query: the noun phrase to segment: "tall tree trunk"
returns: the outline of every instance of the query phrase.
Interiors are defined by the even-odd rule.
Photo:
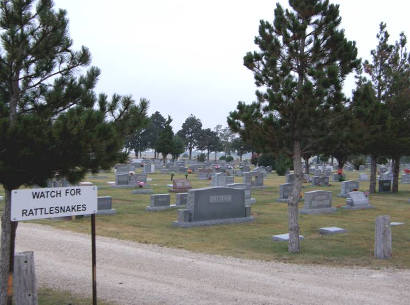
[[[377,169],[377,165],[376,160],[377,162],[377,157],[373,155],[371,155],[371,167],[370,176],[369,193],[372,193],[370,194],[376,193],[376,181]]]
[[[334,158],[332,155],[331,157],[331,166],[333,167],[334,162]]]
[[[309,157],[305,157],[304,159],[305,165],[305,173],[308,174],[310,173],[309,162]]]
[[[392,191],[393,193],[397,193],[399,188],[399,183],[400,165],[400,157],[396,157],[392,159],[392,168],[393,176]]]
[[[189,160],[191,160],[192,154],[192,147],[189,147]]]
[[[298,218],[299,214],[298,207],[303,180],[303,175],[301,157],[301,149],[299,140],[294,142],[293,156],[293,160],[295,179],[293,187],[292,192],[288,201],[288,224],[289,236],[288,251],[291,253],[300,253],[299,228]]]
[[[210,151],[208,148],[207,153],[207,159],[209,162],[210,158]]]
[[[11,190],[6,188],[5,191],[5,206],[1,220],[1,251],[0,262],[1,260],[0,269],[0,305],[7,305],[7,294],[9,286],[12,284],[12,278],[10,278],[9,269],[10,271],[10,248],[11,242],[15,243],[15,235],[17,228],[17,222],[11,222]],[[14,256],[14,252],[12,255]]]
[[[216,162],[217,158],[217,152],[215,151],[214,159]]]
[[[240,154],[240,162],[242,162],[242,156],[244,155]]]

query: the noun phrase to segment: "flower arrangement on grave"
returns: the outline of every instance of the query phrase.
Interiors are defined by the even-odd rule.
[[[410,169],[404,169],[405,174],[410,174]]]
[[[143,188],[145,184],[143,181],[138,181],[137,184],[139,188]]]
[[[193,170],[192,172],[192,169],[188,169],[187,172],[188,174],[192,174]]]

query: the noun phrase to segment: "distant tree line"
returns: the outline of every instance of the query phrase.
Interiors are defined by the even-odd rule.
[[[148,119],[144,126],[140,126],[135,132],[126,139],[125,148],[128,154],[132,149],[137,157],[141,157],[143,152],[149,149],[154,150],[154,157],[159,159],[159,153],[164,160],[171,154],[173,161],[187,150],[189,159],[192,159],[192,151],[197,150],[205,152],[205,159],[210,160],[210,154],[215,152],[215,159],[218,152],[223,152],[225,156],[230,156],[232,152],[236,152],[242,161],[242,155],[252,151],[251,147],[240,138],[236,136],[228,127],[223,128],[222,125],[218,125],[212,130],[208,128],[203,129],[201,120],[191,114],[184,122],[178,132],[174,133],[171,124],[172,120],[170,116],[166,119],[159,111],[155,111]]]

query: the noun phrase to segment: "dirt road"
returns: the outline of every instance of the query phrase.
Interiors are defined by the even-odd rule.
[[[99,298],[114,302],[120,305],[159,304],[180,304],[189,305],[212,304],[240,304],[253,305],[283,304],[290,305],[361,304],[386,304],[390,305],[409,304],[410,296],[410,270],[402,271],[386,270],[378,271],[359,268],[339,268],[297,265],[246,260],[193,253],[186,251],[117,240],[109,238],[97,237],[97,274]],[[17,251],[35,251],[37,277],[41,286],[69,290],[80,295],[91,296],[90,243],[90,236],[57,230],[47,226],[20,223],[17,235]]]

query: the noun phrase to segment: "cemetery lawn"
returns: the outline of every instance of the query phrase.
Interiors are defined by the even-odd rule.
[[[371,195],[370,202],[374,209],[353,211],[340,209],[334,214],[318,215],[300,215],[300,229],[305,238],[301,243],[302,254],[288,254],[287,249],[287,242],[272,242],[272,235],[287,233],[287,204],[275,202],[279,195],[279,185],[285,182],[285,178],[272,173],[265,178],[265,188],[260,190],[252,190],[252,197],[256,198],[256,203],[251,207],[255,222],[230,225],[221,225],[209,227],[183,228],[176,228],[171,223],[177,219],[177,209],[157,212],[148,212],[144,210],[150,201],[150,195],[139,195],[131,194],[131,189],[116,189],[109,186],[106,181],[115,181],[113,172],[105,172],[95,176],[88,176],[83,181],[90,181],[99,186],[98,196],[113,196],[113,208],[117,210],[117,214],[112,216],[97,216],[96,231],[98,235],[174,248],[179,248],[197,252],[269,261],[273,260],[292,263],[349,266],[364,266],[372,268],[392,267],[401,268],[410,268],[410,205],[407,201],[410,197],[410,184],[400,184],[398,194],[387,193]],[[375,218],[380,215],[391,215],[391,221],[405,223],[404,225],[392,227],[393,257],[389,260],[375,260],[373,256]],[[36,222],[67,230],[85,233],[90,233],[90,217],[69,221],[44,220]],[[315,190],[330,190],[333,194],[333,207],[345,206],[345,198],[339,198],[340,182],[331,182],[331,187],[313,187],[308,184],[304,184],[303,192]],[[149,174],[150,182],[155,194],[168,193],[167,184],[171,183],[169,174]],[[347,230],[346,234],[320,236],[319,227],[339,226]],[[210,182],[197,179],[196,173],[188,177],[194,188],[209,186]],[[347,172],[347,179],[358,179],[359,172]],[[367,191],[369,182],[360,182],[360,191]],[[175,194],[171,193],[171,204],[175,204]],[[242,183],[242,177],[235,177],[235,182]],[[181,174],[177,174],[175,178],[186,178]],[[302,201],[298,207],[304,206]]]
[[[92,299],[88,299],[75,297],[68,292],[58,291],[46,288],[40,288],[38,291],[38,304],[45,305],[88,305],[92,303]],[[98,300],[98,305],[113,305],[112,303],[108,303]]]

